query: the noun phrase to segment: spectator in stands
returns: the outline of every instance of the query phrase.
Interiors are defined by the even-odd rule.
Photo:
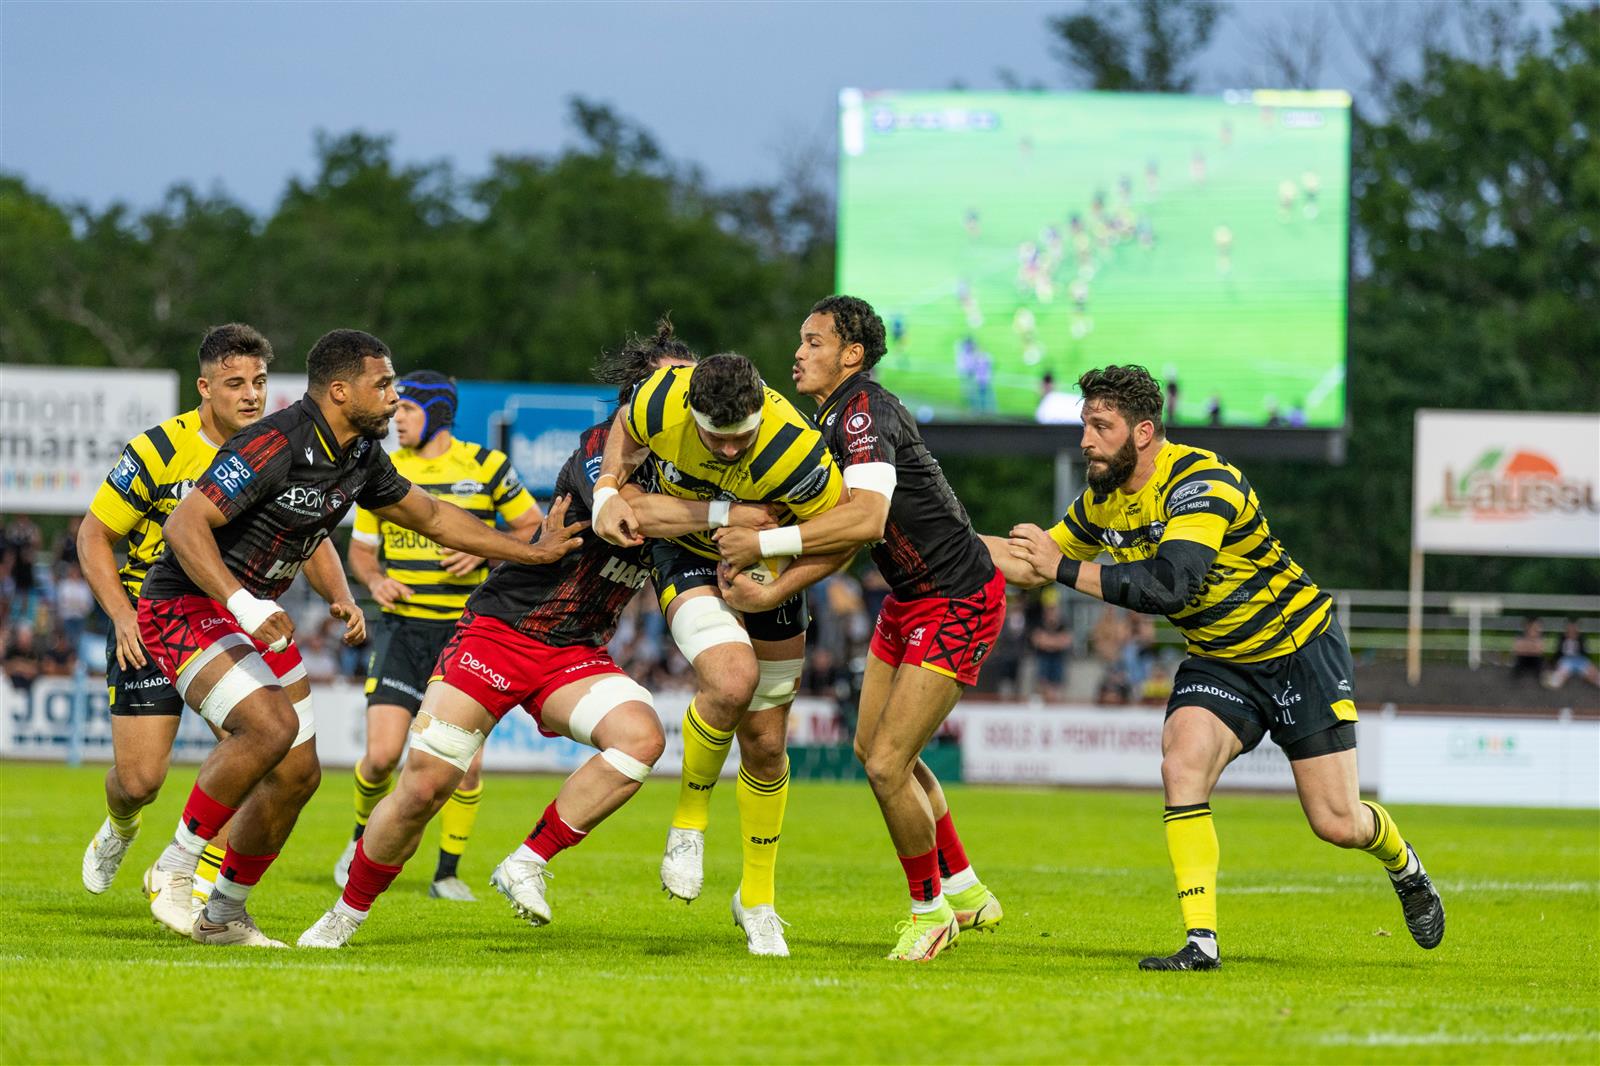
[[[1039,695],[1046,701],[1058,701],[1062,699],[1067,678],[1068,655],[1073,645],[1073,636],[1063,617],[1059,597],[1044,601],[1038,623],[1028,632],[1028,643],[1034,657]]]
[[[71,677],[77,662],[77,643],[70,639],[65,629],[57,627],[52,634],[52,638],[40,656],[40,674],[47,676]]]
[[[1525,620],[1521,634],[1512,643],[1513,660],[1510,675],[1514,684],[1526,677],[1538,679],[1542,676],[1546,653],[1546,644],[1541,621],[1538,617],[1530,617]]]
[[[84,631],[87,620],[95,606],[92,593],[76,561],[64,563],[64,574],[57,583],[55,591],[56,612],[71,646],[76,649]]]
[[[20,692],[28,692],[41,671],[42,664],[34,643],[34,632],[30,624],[20,624],[13,629],[4,649],[3,668],[12,686]]]
[[[314,682],[325,682],[331,680],[338,674],[339,666],[338,659],[330,649],[327,637],[321,629],[315,629],[296,641],[308,677]]]
[[[1569,618],[1558,643],[1552,670],[1544,683],[1553,690],[1563,686],[1570,677],[1576,675],[1600,688],[1600,670],[1588,653],[1585,639],[1577,618]]]
[[[1102,674],[1096,697],[1097,703],[1118,705],[1127,703],[1131,694],[1129,681],[1126,671],[1126,650],[1132,638],[1132,632],[1127,620],[1128,612],[1107,604],[1101,610],[1091,636],[1094,653],[1102,668]]]
[[[1127,612],[1128,638],[1122,649],[1122,666],[1130,692],[1130,698],[1138,698],[1149,675],[1155,653],[1155,625],[1153,616],[1141,613]]]

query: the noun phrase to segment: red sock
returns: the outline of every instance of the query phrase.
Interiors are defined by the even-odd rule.
[[[224,805],[206,794],[197,783],[192,789],[182,813],[182,823],[188,831],[203,839],[208,841],[216,836],[238,809]]]
[[[904,868],[911,897],[914,901],[925,902],[933,899],[941,893],[941,884],[938,860],[938,849],[934,848],[921,855],[915,856],[899,856],[899,860]]]
[[[368,858],[364,851],[364,839],[357,841],[357,848],[349,870],[349,875],[342,899],[347,906],[362,912],[368,911],[377,897],[385,891],[402,870],[402,866],[380,864]]]
[[[275,853],[264,855],[245,855],[238,852],[229,844],[220,869],[219,880],[225,879],[235,885],[247,889],[256,885],[279,854]]]
[[[524,842],[527,847],[547,862],[560,852],[581,842],[588,835],[571,827],[560,816],[553,800],[545,810],[540,820]]]
[[[947,877],[970,866],[959,836],[956,831],[951,813],[947,810],[946,814],[936,821],[935,826],[939,868],[942,877]]]

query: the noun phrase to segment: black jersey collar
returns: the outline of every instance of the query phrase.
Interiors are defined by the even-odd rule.
[[[298,406],[311,423],[325,453],[335,464],[339,463],[362,438],[359,433],[347,448],[338,449],[337,437],[321,411],[320,407],[308,391],[299,402]]]
[[[845,396],[856,389],[863,380],[870,380],[867,376],[868,371],[862,370],[853,374],[840,384],[827,398],[818,409],[816,420],[820,423],[834,406]]]

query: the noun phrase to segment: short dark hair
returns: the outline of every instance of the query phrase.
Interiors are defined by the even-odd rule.
[[[392,357],[392,353],[380,339],[363,331],[351,329],[336,329],[326,333],[316,341],[307,356],[306,367],[309,390],[323,391],[335,380],[354,381],[364,369],[364,359]]]
[[[845,345],[860,343],[864,350],[863,369],[871,370],[886,353],[885,327],[883,321],[870,304],[863,300],[852,296],[836,294],[824,298],[813,305],[810,314],[831,314],[835,331]]]
[[[657,361],[663,358],[676,358],[694,363],[697,357],[685,342],[676,336],[669,312],[657,321],[654,334],[648,337],[630,333],[619,350],[603,353],[593,372],[597,381],[618,387],[618,405],[626,403],[634,389],[651,375],[656,368]]]
[[[764,402],[764,384],[755,365],[744,356],[734,353],[720,353],[701,360],[693,370],[688,391],[688,401],[691,408],[703,415],[715,425],[727,425],[739,422],[761,409]]]
[[[209,328],[201,341],[198,351],[198,362],[202,375],[218,363],[235,356],[258,358],[265,364],[270,364],[274,357],[272,346],[265,336],[253,327],[243,323],[236,322]]]
[[[1164,434],[1163,415],[1164,403],[1163,388],[1143,366],[1130,364],[1088,370],[1079,377],[1077,384],[1085,406],[1094,401],[1104,401],[1123,416],[1131,427],[1142,421],[1152,421],[1157,437]]]

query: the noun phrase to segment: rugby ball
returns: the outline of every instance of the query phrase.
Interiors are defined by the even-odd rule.
[[[792,561],[792,557],[781,556],[761,559],[756,563],[742,572],[757,583],[764,585],[771,583],[783,572]]]

